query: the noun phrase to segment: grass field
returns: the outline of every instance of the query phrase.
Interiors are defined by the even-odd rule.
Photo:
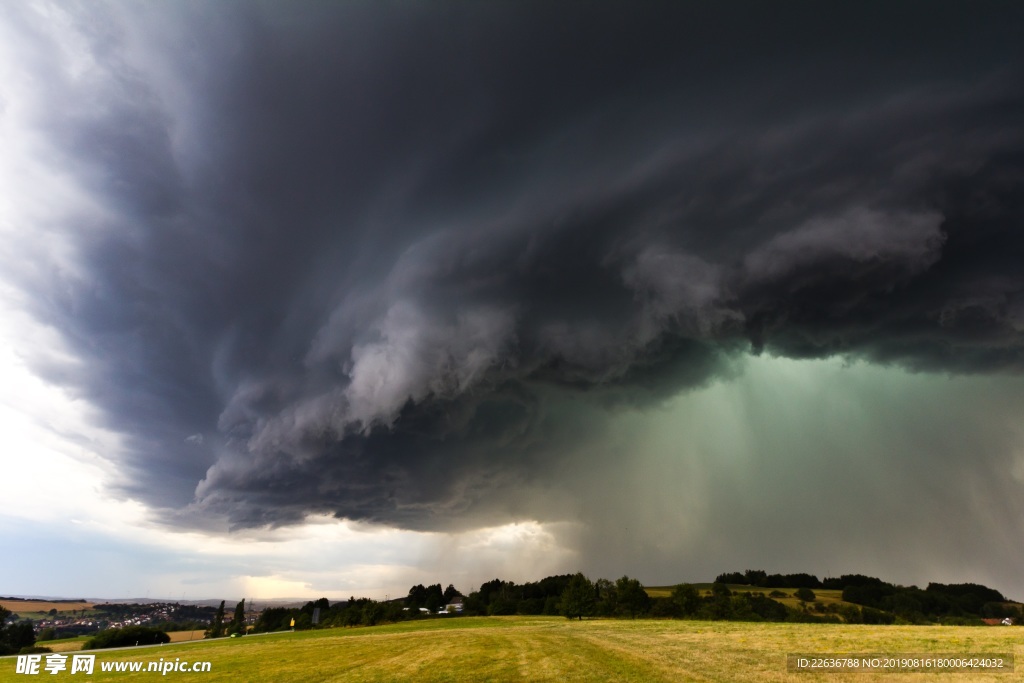
[[[80,636],[78,637],[66,638],[54,640],[42,641],[37,641],[36,645],[49,648],[54,652],[68,652],[80,650],[88,638],[88,636]]]
[[[38,641],[36,645],[49,648],[54,652],[59,652],[64,653],[68,652],[79,651],[90,636],[81,636],[77,637],[46,641]],[[174,643],[190,641],[203,640],[204,636],[204,630],[196,630],[194,631],[174,631],[168,632],[171,642]]]
[[[100,661],[137,661],[145,663],[166,660],[211,661],[212,671],[201,674],[172,672],[160,678],[267,683],[290,680],[315,682],[460,681],[848,681],[860,683],[894,680],[921,681],[1024,681],[1024,629],[1009,627],[885,626],[637,620],[590,620],[575,622],[553,617],[477,617],[409,622],[372,628],[335,629],[165,645],[153,648],[100,653],[91,681],[153,680],[154,673],[101,673]],[[966,654],[1012,652],[1023,666],[1013,674],[827,674],[787,673],[786,653]],[[0,659],[0,681],[29,680],[15,674],[14,658]],[[47,680],[75,679],[67,673],[44,675]]]
[[[793,588],[766,588],[747,585],[727,584],[728,588],[734,593],[747,593],[758,592],[767,595],[773,591],[783,592],[788,597],[778,597],[772,598],[791,608],[796,608],[800,607],[800,600],[793,595],[797,589]],[[843,604],[852,605],[852,603],[845,603],[842,599],[842,590],[834,589],[815,589],[816,603],[827,605],[832,604]],[[675,586],[660,586],[656,587],[644,587],[650,597],[669,598]],[[699,590],[702,595],[710,595],[712,583],[698,583],[692,585]]]
[[[193,631],[171,631],[167,633],[170,638],[172,643],[187,641],[202,640],[204,637],[205,630],[197,630]]]

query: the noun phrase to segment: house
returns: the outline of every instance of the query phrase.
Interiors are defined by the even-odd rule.
[[[462,613],[464,606],[464,599],[462,595],[457,595],[452,597],[452,598],[443,611],[449,613]]]

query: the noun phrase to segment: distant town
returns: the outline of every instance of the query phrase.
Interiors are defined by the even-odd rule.
[[[94,602],[82,599],[64,600],[42,600],[13,597],[0,597],[0,605],[10,611],[5,620],[9,623],[31,622],[38,640],[54,640],[92,635],[104,630],[140,626],[156,628],[165,631],[186,631],[207,629],[217,610],[214,606],[169,602],[136,603]],[[247,620],[255,621],[259,613],[251,612],[246,615]]]

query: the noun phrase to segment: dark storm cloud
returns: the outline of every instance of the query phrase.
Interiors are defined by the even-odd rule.
[[[934,371],[1020,373],[1024,337],[1024,96],[1019,41],[1022,10],[1008,5],[907,5],[886,9],[750,5],[534,3],[220,4],[88,7],[68,16],[92,64],[77,78],[48,54],[59,49],[44,20],[17,14],[42,90],[38,123],[65,167],[104,209],[66,232],[79,254],[80,272],[49,272],[23,284],[36,290],[36,314],[59,329],[84,363],[58,376],[104,410],[110,425],[130,436],[126,489],[193,525],[215,513],[240,526],[287,524],[315,511],[415,528],[452,528],[512,518],[570,515],[555,495],[538,502],[522,491],[555,489],[568,476],[563,455],[601,437],[602,417],[624,406],[644,406],[735,371],[734,359],[751,350],[805,359],[842,355]]]

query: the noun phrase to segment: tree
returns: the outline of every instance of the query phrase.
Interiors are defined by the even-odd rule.
[[[700,598],[699,591],[692,584],[684,583],[676,586],[673,590],[671,598],[678,608],[682,616],[687,617],[696,615],[700,607]]]
[[[290,613],[288,609],[283,607],[268,607],[261,612],[254,626],[254,632],[269,632],[288,629],[290,622]]]
[[[422,584],[418,584],[411,587],[404,605],[412,609],[417,609],[424,606],[427,598],[427,590]]]
[[[767,573],[762,570],[753,570],[747,569],[744,573],[745,582],[754,586],[762,586],[767,578]]]
[[[225,612],[225,601],[222,600],[215,615],[214,619],[210,627],[205,634],[205,638],[216,638],[224,636],[224,628],[223,624]]]
[[[31,647],[36,644],[36,633],[32,626],[32,622],[26,621],[9,625],[6,630],[5,638],[12,651],[16,652],[24,647]]]
[[[737,572],[733,572],[731,573],[724,573],[717,576],[715,580],[716,583],[729,584],[743,584],[747,583],[747,578],[743,573]]]
[[[445,589],[443,594],[444,604],[449,604],[453,598],[460,596],[462,594],[452,585],[454,584],[449,584],[447,588]]]
[[[624,576],[616,581],[616,591],[619,605],[635,619],[638,614],[645,613],[650,607],[650,599],[639,580]]]
[[[576,618],[582,621],[582,616],[592,614],[595,604],[595,591],[593,583],[581,573],[576,573],[570,580],[561,597],[561,610],[563,615],[569,619]]]
[[[366,626],[373,626],[380,622],[384,615],[384,607],[376,601],[369,599],[363,607],[361,617],[361,623]]]
[[[711,619],[728,619],[732,617],[733,612],[733,608],[730,589],[723,583],[715,582],[711,588],[711,595],[710,599],[704,602],[702,612],[703,617]]]
[[[246,632],[245,621],[245,601],[243,598],[236,606],[233,618],[228,630],[229,634],[243,634]]]
[[[816,599],[816,594],[809,588],[805,587],[801,587],[796,590],[794,594],[798,599],[804,602],[814,602]]]
[[[596,600],[595,613],[600,616],[611,616],[615,614],[618,606],[618,596],[615,582],[602,578],[594,582]]]
[[[447,603],[444,599],[442,590],[440,584],[434,584],[426,588],[426,597],[423,606],[430,610],[432,612],[437,612],[441,607]]]
[[[16,623],[9,624],[6,628],[0,628],[0,653],[5,654],[13,654],[18,652],[23,648],[32,647],[36,641],[32,621],[26,620]]]

